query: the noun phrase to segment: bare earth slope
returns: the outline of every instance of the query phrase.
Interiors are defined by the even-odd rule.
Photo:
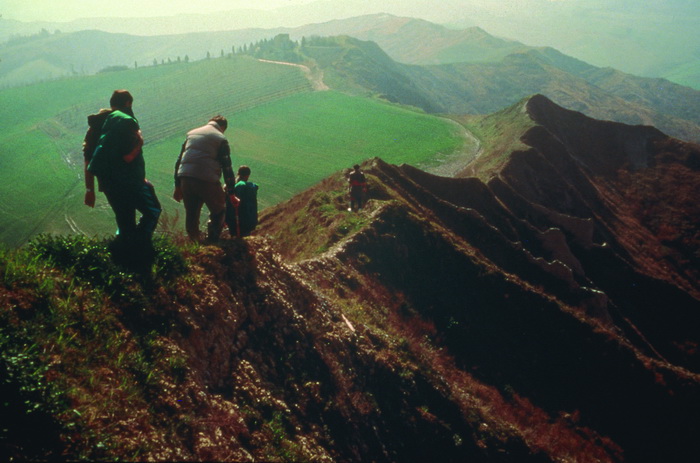
[[[411,324],[435,326],[431,342],[454,358],[456,367],[501,391],[515,393],[554,417],[575,413],[582,423],[621,446],[626,461],[649,461],[686,455],[698,450],[691,435],[698,431],[699,379],[700,286],[698,276],[698,239],[700,211],[694,199],[700,192],[700,147],[670,138],[652,128],[597,121],[559,107],[540,95],[525,101],[523,109],[535,124],[520,137],[527,148],[511,153],[500,167],[477,178],[440,178],[407,166],[388,166],[378,159],[364,166],[372,181],[372,199],[357,232],[352,232],[352,224],[325,211],[319,215],[319,201],[332,191],[330,204],[341,214],[343,183],[341,175],[267,213],[263,230],[281,241],[296,241],[297,246],[283,246],[289,259],[301,258],[299,269],[336,298],[352,296],[361,306],[380,300],[402,317],[412,318]],[[301,235],[327,234],[325,246],[306,241]],[[311,249],[327,249],[331,252],[309,259]]]

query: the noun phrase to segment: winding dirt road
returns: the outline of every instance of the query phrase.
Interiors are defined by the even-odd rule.
[[[304,73],[306,77],[312,85],[313,89],[316,91],[326,91],[330,89],[323,81],[323,72],[320,70],[313,71],[307,66],[295,63],[268,60],[262,59],[258,59],[259,62],[270,63],[291,66],[297,67],[301,69]]]

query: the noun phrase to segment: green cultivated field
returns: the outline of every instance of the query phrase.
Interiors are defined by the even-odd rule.
[[[376,155],[392,163],[429,164],[434,157],[459,150],[464,142],[452,124],[442,119],[375,100],[348,96],[334,91],[312,92],[310,84],[298,68],[258,62],[250,58],[234,57],[144,68],[0,90],[0,242],[14,247],[40,232],[107,235],[114,232],[112,213],[101,194],[95,210],[82,205],[83,188],[81,143],[86,129],[86,116],[108,105],[108,99],[114,89],[127,87],[135,97],[134,110],[140,121],[146,144],[144,150],[149,178],[154,185],[168,217],[185,215],[182,206],[170,199],[173,185],[173,167],[186,131],[203,124],[212,116],[221,113],[230,119],[227,135],[232,142],[234,165],[249,164],[253,170],[253,180],[260,184],[260,209],[286,199],[342,168]]]
[[[700,90],[700,59],[698,60],[692,61],[676,67],[666,72],[663,77],[664,77],[676,83],[688,86],[696,90]]]

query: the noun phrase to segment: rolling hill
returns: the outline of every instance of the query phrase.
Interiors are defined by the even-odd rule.
[[[268,30],[258,29],[163,36],[130,36],[91,31],[75,33],[47,33],[0,45],[0,54],[10,57],[0,62],[0,84],[8,85],[37,78],[40,72],[51,70],[45,77],[96,72],[109,66],[150,66],[155,62],[160,63],[224,56],[258,41],[284,33],[297,42],[305,38],[346,35],[364,42],[375,42],[390,59],[374,47],[346,41],[341,46],[367,55],[346,63],[337,59],[332,67],[318,52],[307,55],[320,60],[332,73],[334,66],[347,67],[341,71],[342,77],[357,81],[351,85],[367,86],[369,91],[388,96],[390,100],[420,107],[430,112],[486,114],[500,110],[533,93],[542,93],[568,108],[584,112],[592,117],[629,123],[653,125],[674,136],[688,140],[697,140],[700,98],[699,91],[662,79],[641,78],[609,68],[600,68],[563,54],[552,48],[529,47],[514,41],[497,38],[478,28],[454,30],[418,19],[378,14],[292,28]],[[403,94],[405,101],[395,99],[397,93]]]
[[[56,31],[50,32],[43,30],[42,32],[12,39],[0,45],[0,87],[11,86],[71,76],[92,75],[111,66],[142,67],[188,60],[195,61],[205,59],[208,53],[212,57],[220,57],[222,53],[231,54],[233,45],[242,45],[269,35],[269,31],[257,30],[248,30],[212,33],[196,33],[160,36],[143,36],[111,33],[95,30],[84,30],[67,33]]]
[[[527,49],[508,54],[498,61],[487,63],[458,63],[424,66],[402,64],[391,59],[377,44],[347,37],[321,39],[323,46],[316,46],[311,38],[299,50],[304,56],[312,58],[321,67],[329,82],[337,88],[362,94],[379,95],[391,101],[417,106],[428,112],[452,114],[488,114],[509,106],[531,94],[542,93],[567,108],[583,112],[592,117],[620,122],[655,126],[669,134],[685,140],[697,141],[700,130],[700,117],[695,109],[700,107],[700,92],[662,79],[651,79],[632,76],[610,69],[600,69],[564,55],[553,49]]]
[[[196,14],[151,18],[92,18],[66,22],[48,22],[26,23],[0,18],[0,41],[17,34],[37,33],[42,28],[51,31],[58,29],[67,32],[97,29],[108,32],[141,35],[168,35],[195,32],[258,28],[275,28],[281,24],[293,28],[310,23],[322,23],[331,19],[352,18],[361,15],[387,13],[398,16],[421,18],[456,29],[478,26],[495,36],[506,37],[535,46],[552,46],[570,55],[602,67],[612,67],[633,74],[649,77],[672,76],[674,70],[692,63],[697,66],[700,39],[696,25],[699,19],[697,5],[693,0],[648,0],[641,2],[630,0],[571,0],[563,1],[541,0],[517,0],[504,8],[495,3],[475,0],[454,0],[435,6],[425,2],[410,3],[399,0],[386,0],[377,4],[369,4],[364,0],[318,0],[302,5],[280,5],[276,10],[268,10],[258,2],[253,9],[249,6],[208,14]],[[347,30],[334,30],[321,35],[354,34]],[[698,89],[697,73],[693,73],[693,85]],[[680,84],[689,85],[686,80],[677,80]],[[91,12],[85,11],[86,16],[94,16]],[[356,36],[364,40],[375,39]]]
[[[612,2],[604,0],[571,0],[559,2],[544,0],[524,0],[505,10],[486,3],[480,11],[473,11],[462,19],[447,20],[455,28],[476,24],[496,35],[510,37],[529,44],[552,46],[570,55],[602,67],[612,67],[637,75],[648,77],[658,77],[676,66],[691,62],[696,62],[700,36],[696,27],[698,16],[697,4],[688,0],[649,0],[642,2],[623,0]]]
[[[288,32],[293,39],[300,40],[301,37],[347,35],[363,41],[371,41],[376,43],[394,60],[402,63],[424,65],[470,62],[480,63],[497,61],[512,53],[530,48],[520,42],[496,37],[477,27],[450,29],[434,23],[416,18],[400,17],[388,14],[375,14],[308,25],[292,29]]]

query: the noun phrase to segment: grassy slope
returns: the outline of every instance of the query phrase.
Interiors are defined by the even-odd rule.
[[[480,178],[485,181],[505,163],[513,151],[528,148],[519,140],[526,130],[535,125],[524,109],[527,99],[496,113],[486,116],[467,116],[455,118],[478,138],[481,144],[481,151],[476,159],[470,163],[467,173],[471,175],[476,174]]]
[[[667,71],[663,76],[668,79],[679,84],[688,86],[697,90],[700,90],[700,60],[695,60],[675,67]]]
[[[454,126],[441,119],[421,113],[363,98],[349,96],[336,92],[299,93],[271,104],[235,115],[227,135],[232,140],[234,165],[248,164],[253,172],[251,179],[261,185],[259,201],[262,208],[275,204],[316,183],[331,173],[370,157],[380,156],[389,162],[417,164],[428,163],[438,153],[450,152],[460,148],[463,142]],[[151,149],[149,171],[154,182],[167,185],[161,192],[170,194],[174,160],[182,142],[182,136],[178,135],[153,145]]]
[[[70,231],[64,220],[65,215],[76,215],[75,220],[86,230],[101,230],[110,233],[113,228],[101,229],[110,213],[104,206],[93,211],[83,207],[75,208],[82,202],[80,185],[82,172],[81,144],[86,128],[86,116],[107,105],[109,96],[114,88],[129,88],[135,96],[135,111],[140,120],[146,140],[146,156],[151,157],[150,143],[183,132],[218,112],[230,113],[299,91],[309,91],[308,83],[298,71],[291,69],[271,69],[251,60],[210,60],[186,65],[151,67],[130,71],[57,81],[0,91],[0,144],[3,148],[0,196],[10,199],[3,204],[3,230],[0,241],[14,245],[36,231]]]
[[[247,58],[216,59],[186,64],[141,68],[137,70],[64,80],[0,91],[0,197],[5,198],[0,207],[0,242],[15,246],[36,232],[70,232],[69,219],[87,234],[110,234],[113,230],[111,212],[101,196],[95,210],[82,206],[82,155],[80,148],[86,127],[86,115],[106,105],[112,89],[129,88],[135,96],[135,112],[140,120],[146,142],[147,171],[168,214],[182,213],[182,207],[169,199],[172,187],[172,169],[186,130],[205,123],[212,114],[223,113],[231,120],[228,136],[233,140],[234,164],[248,163],[253,169],[254,180],[261,184],[260,205],[264,207],[286,199],[338,169],[369,157],[382,156],[391,162],[420,164],[437,154],[459,150],[462,142],[452,125],[440,119],[376,101],[330,92],[312,93],[308,82],[298,68],[261,63]]]

